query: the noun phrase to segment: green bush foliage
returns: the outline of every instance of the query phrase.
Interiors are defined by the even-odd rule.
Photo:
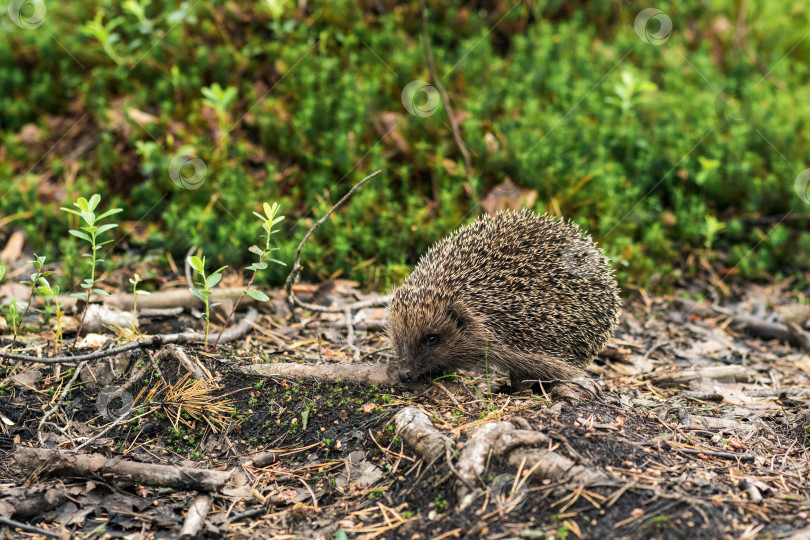
[[[807,128],[810,111],[810,40],[803,39],[810,24],[810,4],[752,1],[741,19],[738,1],[668,5],[671,34],[651,20],[646,31],[667,37],[658,45],[642,40],[633,25],[645,5],[586,1],[573,11],[569,2],[428,2],[429,33],[439,77],[450,95],[474,169],[467,175],[443,105],[426,117],[408,113],[401,100],[402,89],[413,80],[431,81],[423,48],[419,3],[307,2],[305,11],[292,1],[173,3],[156,0],[50,3],[39,20],[35,2],[26,3],[20,20],[0,16],[0,232],[23,227],[34,248],[75,268],[76,250],[63,240],[70,226],[58,206],[84,192],[98,192],[124,210],[117,248],[148,252],[170,251],[179,262],[190,245],[204,246],[213,265],[246,263],[257,229],[250,216],[267,200],[278,200],[287,219],[280,233],[278,258],[289,262],[304,232],[359,179],[375,169],[384,169],[317,233],[304,250],[305,278],[352,277],[379,289],[397,282],[430,244],[481,212],[480,201],[505,178],[537,194],[535,209],[571,217],[589,230],[613,258],[623,282],[669,285],[688,268],[688,256],[705,257],[749,278],[778,277],[810,269],[809,205],[798,195],[794,179],[810,165]],[[280,284],[289,269],[274,264],[262,276]]]

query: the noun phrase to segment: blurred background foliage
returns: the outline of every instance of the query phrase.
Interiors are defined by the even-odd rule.
[[[67,278],[76,282],[82,269],[61,206],[81,195],[100,192],[106,205],[123,207],[116,262],[171,252],[179,262],[190,245],[198,245],[218,264],[246,264],[259,232],[252,214],[265,201],[278,201],[288,217],[279,236],[281,258],[289,263],[304,232],[358,180],[375,169],[383,170],[319,231],[304,251],[306,280],[348,276],[380,291],[399,280],[430,244],[482,212],[493,189],[508,179],[534,209],[571,218],[587,228],[609,254],[624,285],[667,288],[703,264],[752,279],[806,278],[810,263],[810,207],[798,195],[794,179],[810,165],[807,122],[810,117],[810,5],[803,1],[751,0],[657,4],[672,23],[671,33],[658,45],[642,41],[633,24],[647,4],[582,0],[446,2],[428,1],[429,34],[439,77],[447,91],[473,166],[467,172],[444,106],[427,116],[409,114],[400,98],[404,87],[414,79],[432,82],[424,53],[419,2],[370,1],[326,3],[288,0],[189,2],[127,0],[123,2],[45,2],[47,11],[38,23],[31,3],[22,6],[23,29],[2,11],[0,33],[0,244],[14,228],[24,229],[29,248],[61,259]],[[205,165],[204,180],[187,190],[170,179],[169,162],[180,153],[197,155]],[[264,277],[279,284],[289,269],[274,267]],[[651,20],[650,36],[664,32]]]

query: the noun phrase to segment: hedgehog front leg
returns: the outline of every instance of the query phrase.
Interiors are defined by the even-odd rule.
[[[534,379],[527,379],[524,375],[511,371],[510,374],[510,379],[511,389],[512,393],[516,393],[526,389],[530,388],[534,381]]]

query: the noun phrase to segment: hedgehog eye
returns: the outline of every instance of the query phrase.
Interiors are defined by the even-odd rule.
[[[440,337],[436,334],[430,334],[423,339],[423,343],[428,346],[435,346],[438,342]]]

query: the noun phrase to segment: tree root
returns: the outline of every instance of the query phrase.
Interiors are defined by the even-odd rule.
[[[486,423],[477,428],[468,438],[457,461],[454,466],[449,450],[455,446],[453,439],[442,433],[432,424],[428,415],[418,408],[408,407],[398,412],[392,420],[401,439],[426,461],[432,464],[443,458],[458,478],[457,486],[458,506],[460,510],[470,506],[476,499],[494,489],[498,490],[504,488],[496,483],[488,486],[485,481],[487,468],[492,457],[501,458],[510,466],[523,473],[521,477],[515,479],[515,486],[522,486],[527,476],[559,483],[559,490],[601,485],[614,485],[613,477],[597,469],[581,465],[553,451],[545,449],[525,448],[527,446],[546,445],[550,442],[548,435],[534,430],[518,428],[511,422],[499,421]],[[501,497],[492,497],[497,502]]]
[[[392,419],[398,435],[417,453],[428,463],[434,463],[446,455],[447,451],[453,447],[453,440],[433,426],[427,414],[415,407],[406,407],[398,412]]]

